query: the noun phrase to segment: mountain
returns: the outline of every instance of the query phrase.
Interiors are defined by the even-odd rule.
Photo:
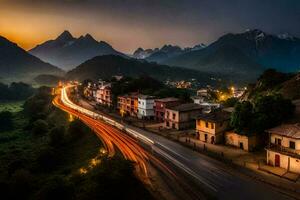
[[[90,59],[96,56],[103,55],[113,54],[114,55],[123,55],[123,54],[115,50],[112,46],[107,43],[103,41],[98,42],[89,34],[87,34],[78,38],[74,38],[69,31],[65,31],[54,40],[50,40],[43,43],[37,46],[29,51],[31,54],[36,56],[43,60],[60,67],[65,70],[69,70],[89,59]]]
[[[138,48],[133,54],[133,58],[140,59],[146,59],[147,61],[154,62],[162,62],[167,59],[180,55],[184,53],[190,52],[192,51],[201,49],[207,47],[203,44],[200,44],[193,47],[190,47],[182,49],[181,47],[177,46],[169,45],[165,45],[159,49],[160,48],[151,49],[147,49],[145,50],[141,48]]]
[[[300,39],[286,34],[281,34],[277,36],[265,33],[260,30],[255,29],[253,30],[248,30],[245,32],[237,34],[227,34],[221,37],[216,41],[205,48],[180,55],[166,60],[160,63],[176,66],[180,66],[207,72],[217,72],[221,70],[226,73],[230,73],[232,71],[243,74],[250,71],[254,74],[258,74],[268,68],[274,68],[280,71],[287,72],[294,72],[300,70]],[[232,53],[227,51],[231,49],[235,50]],[[224,59],[224,55],[230,56]]]
[[[91,59],[80,65],[66,74],[66,78],[70,80],[77,80],[81,81],[87,79],[99,80],[99,78],[104,79],[108,79],[115,75],[121,75],[125,76],[136,77],[146,75],[164,81],[167,79],[175,80],[190,79],[194,78],[200,80],[203,85],[210,84],[214,84],[215,81],[211,80],[211,75],[206,73],[201,73],[195,70],[188,69],[176,67],[171,67],[154,63],[150,63],[146,61],[142,60],[132,59],[134,58],[128,59],[120,56],[110,55],[103,56],[98,56]]]
[[[300,99],[300,73],[287,73],[279,72],[273,69],[268,69],[258,78],[255,84],[249,84],[247,88],[247,92],[243,95],[243,100],[254,100],[258,97],[262,95],[276,94],[280,94],[284,97],[293,100]]]
[[[38,58],[30,54],[21,48],[16,44],[3,37],[0,36],[0,73],[1,81],[21,81],[19,80],[27,81],[31,81],[31,79],[39,74],[43,74],[48,73],[46,74],[62,75],[64,71],[48,63],[43,62]]]

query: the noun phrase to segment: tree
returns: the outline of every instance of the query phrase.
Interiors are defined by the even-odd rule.
[[[17,170],[12,176],[10,180],[11,184],[11,193],[12,199],[27,199],[29,196],[31,192],[32,188],[33,177],[29,171],[22,169],[18,170]]]
[[[86,133],[87,128],[79,119],[75,119],[75,120],[71,122],[68,129],[68,133],[71,139],[71,140],[75,140],[79,138],[84,135],[85,131]]]
[[[228,98],[228,99],[224,101],[223,106],[228,107],[233,107],[237,104],[235,103],[238,103],[238,98],[232,97],[230,98]]]
[[[13,116],[11,112],[7,111],[2,111],[4,112],[0,112],[0,131],[4,131],[9,130],[13,127]]]
[[[52,129],[51,130],[49,135],[50,137],[50,142],[49,142],[51,146],[58,146],[64,143],[65,141],[65,128],[62,126],[58,126],[60,127],[55,127]]]
[[[251,128],[253,117],[254,116],[253,111],[253,105],[248,101],[244,101],[240,103],[238,103],[236,104],[235,109],[231,116],[231,120],[230,123],[233,128],[238,132],[242,132],[244,130],[250,130]]]
[[[37,157],[37,159],[38,169],[41,171],[48,171],[52,170],[56,167],[59,162],[60,161],[58,152],[53,148],[52,147],[48,147],[48,148],[41,150],[41,151]]]
[[[289,99],[285,99],[280,95],[271,95],[267,96],[262,96],[258,97],[255,101],[255,105],[254,109],[255,113],[254,122],[256,131],[262,132],[264,130],[275,126],[292,117],[295,109],[295,107]]]
[[[46,121],[41,119],[36,120],[33,124],[32,133],[35,135],[45,135],[48,131],[48,125]]]

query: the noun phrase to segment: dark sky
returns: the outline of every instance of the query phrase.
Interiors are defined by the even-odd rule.
[[[230,32],[241,32],[249,28],[257,28],[269,33],[279,34],[285,31],[300,38],[300,0],[0,0],[0,34],[16,42],[23,47],[28,49],[45,40],[52,39],[66,29],[70,30],[75,36],[90,33],[98,40],[105,40],[111,44],[117,49],[126,52],[131,52],[140,46],[146,48],[160,47],[164,44],[176,44],[184,47],[202,43],[209,44],[223,34]]]

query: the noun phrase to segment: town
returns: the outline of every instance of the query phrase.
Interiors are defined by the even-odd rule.
[[[294,111],[294,105],[290,102],[279,97],[262,100],[256,104],[268,103],[272,103],[276,106],[282,106],[285,110],[276,107],[269,113],[263,113],[266,115],[272,115],[276,112],[283,118],[274,123],[277,126],[267,125],[267,130],[260,127],[256,129],[251,128],[251,110],[247,113],[247,106],[251,108],[251,103],[242,100],[248,91],[246,87],[241,88],[229,87],[222,91],[208,87],[196,89],[194,92],[194,96],[184,99],[172,96],[160,98],[150,94],[144,94],[138,91],[133,91],[116,96],[113,91],[115,83],[123,80],[123,76],[114,77],[114,82],[100,80],[97,82],[87,82],[83,85],[78,86],[82,92],[76,95],[81,97],[83,102],[90,104],[95,109],[101,112],[108,114],[114,118],[119,118],[128,123],[176,141],[190,148],[200,152],[210,152],[223,159],[253,170],[260,170],[288,180],[296,182],[299,180],[300,168],[299,154],[300,152],[300,138],[299,134],[300,126],[298,123],[292,123],[282,124],[285,118],[292,118]],[[191,83],[186,81],[179,81],[170,85],[169,82],[165,83],[169,87],[183,88],[191,91]],[[258,121],[256,126],[261,126]],[[284,102],[282,105],[278,104]]]

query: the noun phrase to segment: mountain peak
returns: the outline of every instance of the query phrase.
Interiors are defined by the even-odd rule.
[[[72,35],[69,31],[65,30],[63,33],[58,36],[56,40],[66,41],[73,40],[74,39]]]
[[[283,34],[279,34],[276,36],[280,39],[289,40],[293,40],[296,38],[294,36],[288,33],[281,33]]]

